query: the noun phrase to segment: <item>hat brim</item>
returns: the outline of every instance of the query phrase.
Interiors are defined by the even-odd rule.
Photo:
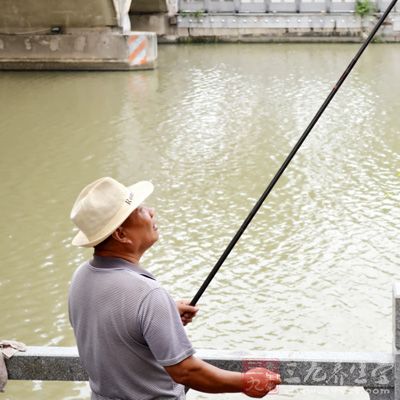
[[[112,234],[129,216],[153,191],[154,187],[152,183],[147,181],[141,181],[131,186],[126,187],[133,195],[131,204],[123,203],[120,210],[115,215],[109,223],[97,234],[95,238],[89,238],[80,230],[72,240],[72,245],[80,247],[93,247],[100,243]]]

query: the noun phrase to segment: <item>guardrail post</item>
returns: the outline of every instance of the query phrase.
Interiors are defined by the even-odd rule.
[[[395,394],[394,397],[395,400],[400,400],[400,283],[394,283],[393,288],[393,343],[394,365],[394,390]]]
[[[371,400],[400,400],[400,283],[394,283],[393,288],[393,304],[392,308],[393,338],[393,364],[394,362],[393,375],[394,385],[393,389],[373,387],[363,387],[368,393]]]

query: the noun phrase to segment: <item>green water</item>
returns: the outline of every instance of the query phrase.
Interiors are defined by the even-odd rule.
[[[127,185],[146,178],[157,187],[149,202],[157,211],[161,237],[142,262],[176,298],[192,297],[356,51],[358,45],[259,45],[160,46],[159,68],[155,71],[135,72],[66,73],[8,72],[0,73],[1,207],[0,246],[1,338],[16,339],[29,345],[74,346],[73,334],[68,321],[66,298],[72,271],[92,253],[69,246],[75,232],[68,215],[74,199],[83,186],[101,176],[111,175]],[[399,279],[400,163],[400,47],[396,45],[374,45],[369,48],[288,169],[201,300],[201,313],[187,331],[196,348],[313,351],[391,351],[391,285]],[[86,383],[9,382],[4,399],[86,399],[89,393]],[[281,388],[280,397],[304,399],[368,398],[360,390]],[[246,398],[241,395],[215,396],[190,392],[189,399]]]

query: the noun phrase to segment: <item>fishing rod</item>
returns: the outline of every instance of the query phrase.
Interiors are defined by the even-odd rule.
[[[269,184],[244,221],[241,226],[228,245],[192,300],[189,305],[195,306],[198,301],[211,282],[214,277],[248,226],[271,191],[293,158],[321,116],[359,59],[390,12],[396,4],[397,0],[392,1],[380,18],[373,29],[344,72],[312,120],[281,166]]]

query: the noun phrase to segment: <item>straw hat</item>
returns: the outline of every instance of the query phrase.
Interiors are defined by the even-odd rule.
[[[79,195],[73,206],[70,216],[71,219],[80,230],[72,241],[73,246],[92,247],[100,243],[114,232],[126,219],[153,191],[153,184],[147,181],[141,181],[131,186],[127,187],[110,177],[104,177],[95,181],[84,188]]]

